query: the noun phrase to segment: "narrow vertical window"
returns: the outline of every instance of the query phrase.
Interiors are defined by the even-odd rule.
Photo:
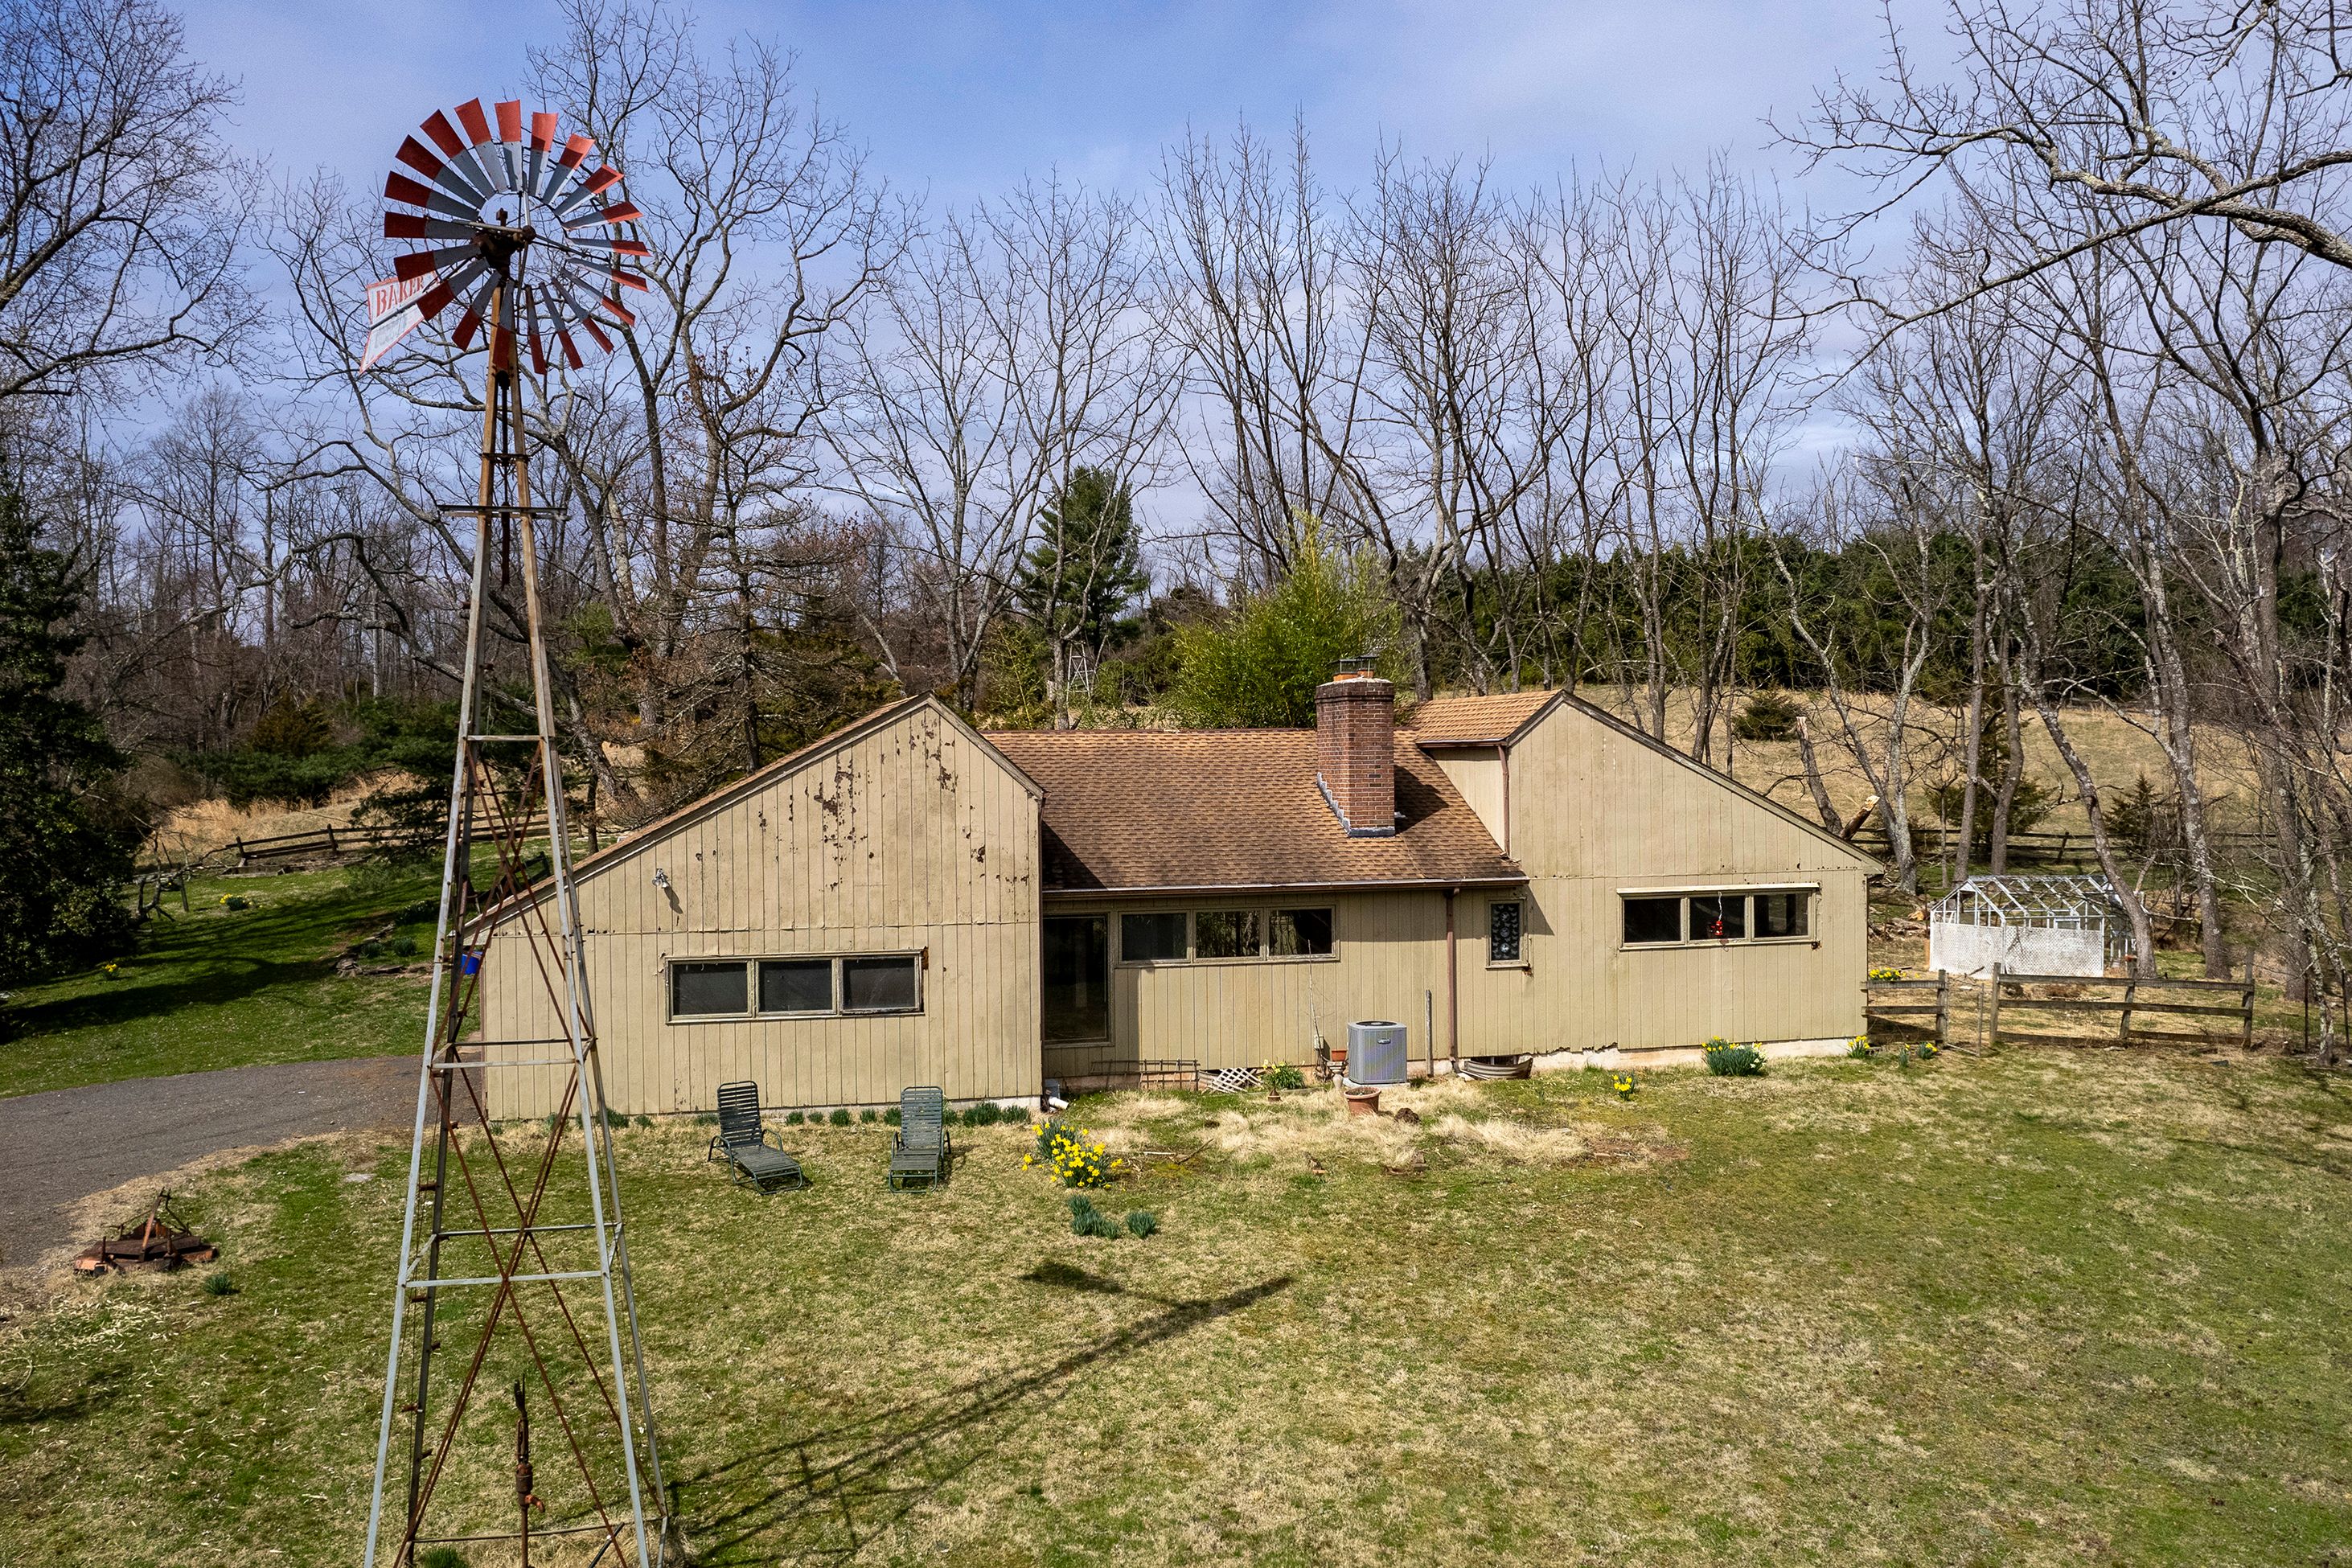
[[[1488,963],[1516,963],[1521,962],[1524,905],[1518,900],[1496,900],[1489,903]]]

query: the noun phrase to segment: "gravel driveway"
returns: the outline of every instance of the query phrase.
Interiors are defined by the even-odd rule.
[[[417,1066],[410,1056],[263,1065],[157,1079],[144,1079],[0,1100],[0,1265],[31,1265],[46,1250],[71,1239],[63,1210],[83,1197],[225,1150],[275,1145],[307,1136],[345,1130],[406,1130],[413,1125]]]

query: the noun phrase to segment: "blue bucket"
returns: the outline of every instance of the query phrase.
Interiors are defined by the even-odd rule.
[[[461,951],[459,957],[459,972],[462,976],[471,977],[478,975],[484,952],[479,949],[466,949]]]

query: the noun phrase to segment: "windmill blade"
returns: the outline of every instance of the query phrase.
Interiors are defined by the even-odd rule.
[[[537,289],[527,286],[520,291],[520,312],[523,327],[523,336],[534,374],[544,376],[547,365],[542,345]]]
[[[446,277],[454,270],[461,269],[467,262],[479,259],[471,244],[404,254],[394,258],[394,274],[396,279],[407,279],[437,271]]]
[[[563,150],[548,172],[545,183],[535,194],[542,203],[551,203],[563,184],[594,150],[593,140],[584,135],[575,133],[567,140]]]
[[[583,249],[604,251],[614,254],[649,258],[653,253],[642,241],[624,237],[614,237],[582,236],[571,238],[568,243]]]
[[[383,219],[383,235],[388,238],[454,239],[470,241],[477,233],[478,226],[470,222],[439,218],[428,218],[403,213],[385,213]]]
[[[544,178],[548,157],[556,139],[559,116],[554,112],[541,111],[531,114],[529,140],[523,172],[524,189],[535,196]]]
[[[635,222],[644,216],[633,202],[624,200],[613,205],[598,209],[585,216],[567,220],[563,226],[568,232],[596,225]]]
[[[447,195],[426,186],[394,171],[388,175],[383,194],[386,199],[425,207],[430,212],[463,221],[473,221],[478,209]]]
[[[488,274],[487,264],[478,260],[453,274],[445,276],[416,301],[421,318],[429,321],[456,300],[460,290],[468,288],[478,277]]]
[[[650,280],[643,275],[621,267],[616,264],[612,267],[610,275],[616,284],[641,291],[648,291]]]
[[[457,112],[469,144],[465,156],[481,174],[481,182],[486,189],[499,191],[509,188],[503,177],[502,159],[499,155],[489,121],[479,98],[459,107]]]
[[[559,219],[562,219],[602,191],[618,183],[622,177],[620,172],[610,165],[604,165],[582,180],[576,187],[553,205],[553,214]]]
[[[478,211],[487,196],[456,170],[411,137],[404,140],[395,155],[400,162],[415,170],[468,205],[470,210]]]
[[[559,330],[556,334],[559,342],[562,347],[568,365],[574,370],[583,369],[584,363],[582,354],[567,331]]]

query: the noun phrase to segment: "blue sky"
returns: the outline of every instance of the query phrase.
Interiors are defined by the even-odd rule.
[[[1330,174],[1352,181],[1379,136],[1401,140],[1410,154],[1489,153],[1510,183],[1543,182],[1571,163],[1694,163],[1719,145],[1748,167],[1786,167],[1787,157],[1766,149],[1765,114],[1797,110],[1833,69],[1867,70],[1877,54],[1877,8],[1868,0],[1456,5],[1428,4],[964,4],[904,0],[852,5],[709,0],[698,7],[709,43],[751,29],[797,49],[801,79],[866,145],[892,183],[959,201],[1054,167],[1093,183],[1140,185],[1165,142],[1187,128],[1223,129],[1241,114],[1269,129],[1303,110]],[[288,174],[327,164],[358,184],[373,184],[401,136],[431,109],[508,88],[520,76],[524,43],[557,34],[554,6],[537,0],[490,5],[429,0],[382,5],[299,0],[193,0],[186,18],[192,53],[244,85],[236,135]]]

